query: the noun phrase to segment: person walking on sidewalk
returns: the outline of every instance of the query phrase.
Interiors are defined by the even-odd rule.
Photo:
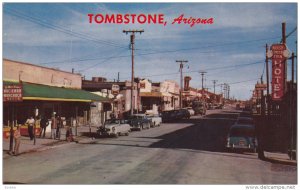
[[[62,125],[62,120],[60,116],[57,116],[57,121],[56,136],[59,140],[60,138],[61,134],[61,130],[63,123]]]
[[[35,121],[32,115],[29,119],[27,119],[26,123],[28,126],[28,133],[31,141],[32,139],[33,141],[34,136],[33,129],[34,123],[35,125]]]
[[[17,156],[19,155],[19,149],[21,141],[20,126],[21,125],[17,125],[17,128],[14,133],[15,146],[14,147],[14,155]]]
[[[40,137],[43,138],[41,137],[45,138],[46,127],[47,127],[49,123],[47,118],[46,117],[42,117],[40,124],[41,126]]]
[[[53,115],[52,119],[51,117],[51,137],[52,139],[56,139],[56,135],[57,121],[56,115]]]

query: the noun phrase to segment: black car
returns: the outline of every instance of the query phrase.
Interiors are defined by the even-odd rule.
[[[181,116],[181,120],[182,118],[186,119],[189,119],[191,117],[190,112],[186,109],[180,109],[179,111]]]
[[[163,122],[168,122],[172,120],[171,115],[171,111],[164,111],[161,113],[162,121]]]
[[[150,128],[151,122],[147,117],[145,114],[133,114],[135,115],[130,115],[127,120],[128,120],[128,124],[130,125],[132,130],[138,129],[136,130],[148,129]]]

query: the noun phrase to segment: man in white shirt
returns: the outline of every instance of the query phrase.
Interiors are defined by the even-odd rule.
[[[33,129],[33,125],[34,127],[35,122],[34,118],[31,116],[28,120],[27,118],[26,124],[28,124],[28,133],[31,141],[32,139],[33,141],[34,136]]]

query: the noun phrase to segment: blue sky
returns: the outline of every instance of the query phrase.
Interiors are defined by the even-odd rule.
[[[207,71],[204,85],[213,91],[212,80],[217,80],[217,85],[224,83],[230,83],[231,95],[239,99],[248,99],[255,84],[264,71],[265,45],[279,42],[281,38],[281,23],[285,21],[287,34],[297,26],[297,3],[165,3],[161,4],[155,3],[114,3],[110,4],[98,3],[86,3],[82,4],[61,3],[57,4],[19,3],[15,4],[5,3],[3,7],[3,58],[32,63],[53,68],[69,71],[73,68],[89,79],[93,76],[102,76],[112,80],[117,78],[117,73],[120,72],[121,80],[129,80],[131,75],[131,60],[129,46],[129,36],[121,32],[125,29],[144,29],[145,33],[136,35],[135,75],[142,78],[146,77],[157,83],[166,79],[179,81],[179,66],[176,60],[188,60],[188,64],[184,69],[184,75],[192,76],[191,85],[196,88],[201,88],[201,78],[198,71],[203,70]],[[134,24],[127,25],[105,24],[88,24],[88,13],[115,14],[135,13],[154,14],[164,14],[167,26]],[[192,28],[188,25],[172,25],[172,20],[182,14],[198,18],[214,18],[214,25],[196,25]],[[287,39],[289,51],[296,51],[297,30]],[[220,86],[216,86],[216,92],[220,92]]]

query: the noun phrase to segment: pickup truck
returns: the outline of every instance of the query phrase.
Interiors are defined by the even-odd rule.
[[[146,115],[146,116],[150,121],[150,127],[159,127],[160,126],[162,122],[162,118],[160,116],[156,115]]]

